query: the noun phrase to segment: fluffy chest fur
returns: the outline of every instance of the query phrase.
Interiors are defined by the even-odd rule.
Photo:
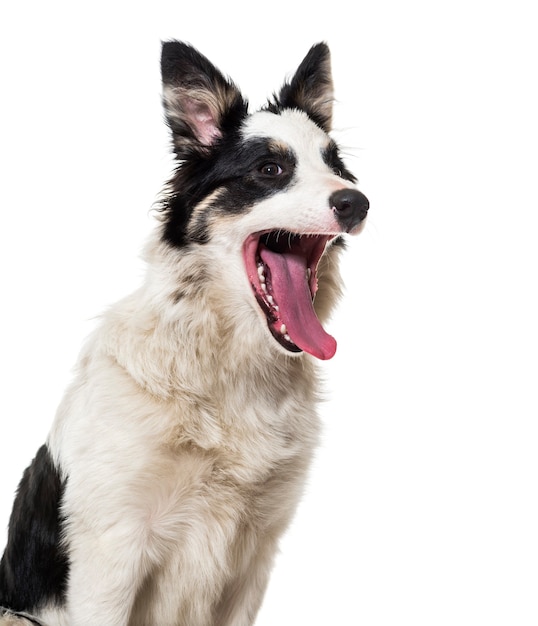
[[[287,359],[275,377],[274,364],[264,371],[250,359],[249,377],[227,368],[215,371],[212,358],[183,373],[177,370],[181,362],[170,369],[178,377],[174,397],[159,397],[148,391],[141,396],[139,382],[134,381],[144,373],[129,373],[113,354],[101,352],[93,343],[83,359],[82,370],[61,407],[48,445],[68,477],[63,510],[69,522],[65,531],[72,560],[96,560],[96,566],[112,559],[110,569],[116,577],[123,568],[131,568],[136,553],[139,570],[131,624],[211,624],[227,613],[226,598],[234,597],[226,588],[242,584],[238,580],[251,575],[255,563],[261,583],[270,568],[276,540],[292,517],[317,437],[318,422],[313,403],[312,378],[296,360]],[[122,345],[129,344],[128,332],[111,322],[106,332]],[[109,336],[100,331],[99,342]],[[138,355],[141,347],[131,345]]]

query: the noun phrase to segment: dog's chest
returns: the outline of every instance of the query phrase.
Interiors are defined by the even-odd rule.
[[[272,376],[270,385],[250,376],[249,383],[229,379],[195,394],[181,391],[172,401],[163,401],[141,393],[133,378],[113,361],[105,360],[94,369],[94,386],[76,384],[62,406],[51,441],[65,465],[68,476],[64,509],[71,519],[67,538],[74,557],[99,550],[103,560],[120,559],[126,576],[130,560],[139,559],[141,564],[131,587],[136,597],[128,626],[183,624],[191,626],[215,624],[214,612],[227,613],[221,608],[225,598],[236,598],[245,580],[261,580],[268,574],[278,538],[287,526],[295,510],[318,434],[318,423],[310,376],[296,374],[294,379]],[[76,411],[82,404],[89,412]],[[109,541],[109,528],[115,529]]]
[[[151,550],[160,549],[161,553],[138,595],[130,626],[157,624],[187,623],[192,626],[214,623],[214,614],[225,599],[234,595],[229,591],[236,586],[241,587],[240,581],[260,570],[269,572],[277,538],[287,526],[295,510],[310,457],[310,449],[281,460],[257,482],[242,481],[236,478],[247,470],[242,466],[227,467],[216,456],[200,453],[191,448],[182,458],[177,467],[178,473],[177,484],[161,485],[161,496],[152,505],[153,514],[150,522]]]

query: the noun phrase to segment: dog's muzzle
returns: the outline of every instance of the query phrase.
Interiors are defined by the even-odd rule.
[[[344,231],[349,233],[366,218],[369,207],[369,202],[365,195],[355,189],[341,189],[331,194],[329,201],[330,206],[332,209],[338,222]]]

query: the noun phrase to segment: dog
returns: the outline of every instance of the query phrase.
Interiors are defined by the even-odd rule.
[[[348,237],[363,230],[369,207],[331,136],[333,93],[329,48],[324,42],[313,46],[293,74],[262,108],[252,113],[237,86],[190,44],[171,40],[162,44],[163,105],[177,164],[155,206],[156,226],[144,252],[148,268],[141,288],[106,311],[81,352],[73,379],[60,405],[49,435],[20,482],[10,519],[7,545],[0,566],[0,624],[58,626],[246,626],[254,623],[265,592],[278,543],[294,514],[319,436],[317,361],[332,358],[337,342],[323,327],[342,291],[337,263]]]

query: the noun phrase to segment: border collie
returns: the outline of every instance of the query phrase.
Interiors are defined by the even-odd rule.
[[[8,541],[0,566],[0,624],[40,624],[50,626],[242,626],[253,624],[263,598],[278,542],[295,511],[318,437],[316,360],[330,359],[336,351],[336,340],[322,328],[340,293],[338,261],[346,235],[361,232],[369,206],[330,135],[333,95],[329,49],[323,42],[312,47],[294,74],[263,108],[251,114],[238,88],[192,46],[172,40],[162,46],[163,102],[177,164],[159,202],[157,227],[146,248],[147,274],[141,288],[109,309],[81,352],[74,379],[62,400],[48,439],[22,477],[10,519]]]

